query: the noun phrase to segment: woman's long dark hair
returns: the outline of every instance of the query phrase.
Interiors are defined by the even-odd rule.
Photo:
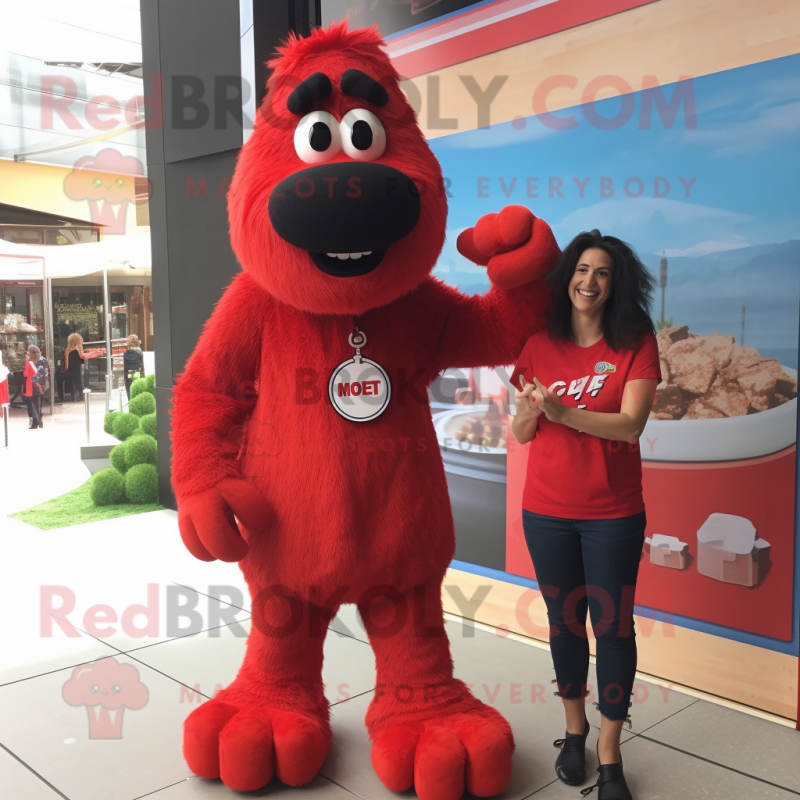
[[[569,294],[569,285],[574,275],[578,260],[583,252],[590,248],[599,248],[608,254],[613,261],[611,292],[604,309],[602,324],[604,337],[609,346],[614,350],[634,348],[645,333],[655,333],[649,310],[656,282],[630,246],[621,240],[611,236],[604,236],[597,230],[579,233],[567,246],[548,276],[553,295],[549,324],[550,338],[573,340],[572,321],[573,304]]]

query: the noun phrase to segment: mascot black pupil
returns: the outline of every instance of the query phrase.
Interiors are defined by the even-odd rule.
[[[352,127],[351,139],[353,146],[357,149],[363,151],[369,149],[373,141],[373,133],[369,123],[363,120],[357,120]]]
[[[328,149],[332,140],[331,132],[327,124],[323,122],[316,122],[311,127],[309,133],[309,142],[312,149],[318,152],[322,152]]]

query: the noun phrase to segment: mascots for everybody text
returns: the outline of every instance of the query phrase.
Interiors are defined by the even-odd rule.
[[[228,198],[232,244],[243,269],[222,296],[174,392],[173,475],[182,540],[197,559],[239,561],[252,596],[254,622],[243,664],[234,682],[193,712],[184,725],[184,755],[193,772],[243,791],[258,789],[276,776],[290,786],[312,781],[331,746],[329,711],[321,679],[325,632],[341,603],[356,603],[375,651],[378,685],[366,717],[374,769],[387,788],[400,792],[413,787],[422,800],[457,800],[466,789],[478,796],[496,795],[508,785],[514,744],[510,726],[496,710],[478,701],[454,674],[439,595],[441,582],[454,552],[454,530],[445,476],[427,398],[427,387],[444,368],[511,364],[529,336],[544,327],[549,299],[544,277],[560,253],[548,225],[518,205],[483,217],[457,240],[462,255],[487,268],[493,286],[485,296],[465,296],[430,275],[445,238],[447,203],[441,169],[423,137],[376,31],[335,25],[287,43],[279,52],[254,132],[240,155]]]

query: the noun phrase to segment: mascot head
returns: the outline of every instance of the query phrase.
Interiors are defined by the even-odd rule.
[[[374,28],[349,31],[345,22],[316,30],[307,38],[290,38],[270,65],[273,69],[253,133],[241,151],[229,193],[229,210],[232,246],[243,268],[278,300],[313,313],[356,314],[390,302],[416,287],[433,268],[444,241],[447,206],[441,169],[417,125],[415,115],[399,85],[399,76],[381,48],[382,39]]]

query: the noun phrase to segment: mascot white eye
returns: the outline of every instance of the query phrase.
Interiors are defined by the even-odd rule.
[[[341,134],[342,146],[346,154],[352,158],[358,160],[373,161],[378,159],[384,154],[386,147],[386,135],[384,127],[376,115],[365,109],[353,109],[346,113],[341,122]]]
[[[327,112],[321,111],[313,111],[302,118],[297,126],[294,135],[294,146],[298,156],[305,162],[313,164],[328,161],[341,151],[340,129],[339,123],[334,116]]]

